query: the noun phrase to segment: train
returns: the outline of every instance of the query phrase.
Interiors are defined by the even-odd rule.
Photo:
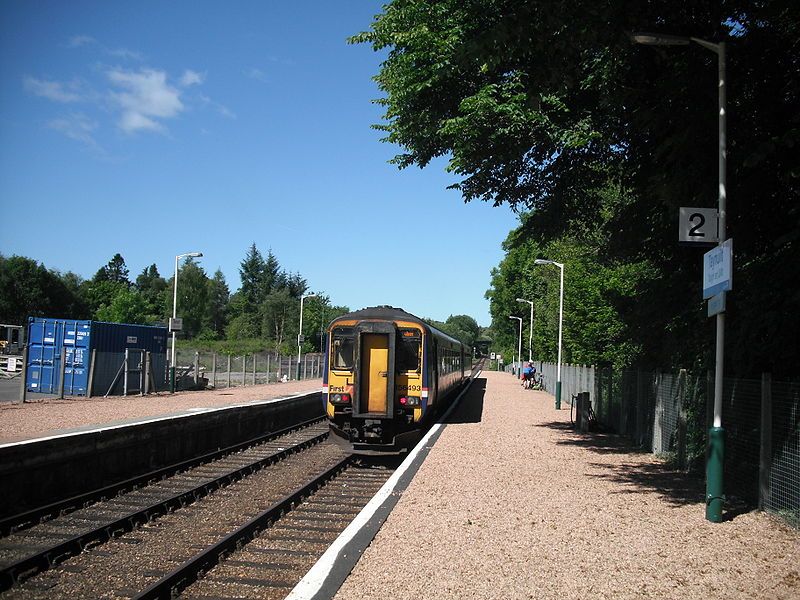
[[[327,329],[322,395],[332,438],[356,454],[375,455],[400,454],[413,448],[429,424],[447,408],[470,378],[472,365],[472,350],[463,343],[426,323],[421,319],[401,309],[390,306],[374,306],[349,313],[332,320]]]

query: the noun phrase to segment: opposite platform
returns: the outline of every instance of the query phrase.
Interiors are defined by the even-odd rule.
[[[489,372],[480,375],[454,412],[416,474],[335,598],[341,600],[447,598],[795,598],[800,597],[800,534],[761,512],[746,513],[718,525],[705,520],[703,482],[670,470],[650,454],[638,452],[617,435],[575,433],[570,426],[569,407],[556,412],[552,395],[523,389],[510,374]]]
[[[173,394],[163,392],[146,396],[73,397],[61,400],[54,398],[32,403],[18,404],[0,404],[0,444],[15,442],[87,430],[97,426],[128,424],[155,417],[196,412],[201,409],[236,405],[254,401],[269,400],[297,394],[315,392],[321,390],[321,378],[289,382],[196,391],[184,391]]]

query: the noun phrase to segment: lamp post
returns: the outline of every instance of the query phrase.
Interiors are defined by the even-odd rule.
[[[173,299],[173,312],[172,316],[173,322],[170,323],[170,328],[172,331],[172,343],[170,367],[170,392],[174,394],[175,388],[175,372],[176,350],[176,331],[173,326],[177,315],[177,294],[178,272],[178,263],[181,258],[190,257],[195,258],[204,256],[202,252],[191,252],[177,255],[176,254],[175,261]]]
[[[521,317],[513,316],[509,316],[510,319],[515,319],[519,321],[519,325],[518,348],[518,352],[517,356],[518,358],[518,362],[521,363],[521,347],[522,335],[523,321]]]
[[[560,270],[560,296],[558,344],[557,377],[555,395],[555,407],[558,411],[561,407],[561,392],[562,388],[561,373],[562,347],[563,311],[564,289],[564,264],[555,261],[544,259],[536,259],[533,265],[546,265],[551,264],[557,266]]]
[[[722,520],[723,494],[724,431],[721,418],[724,368],[724,341],[725,313],[720,311],[716,316],[716,353],[713,424],[709,431],[709,449],[706,470],[707,481],[706,494],[706,519],[717,523]],[[718,226],[718,244],[722,247],[726,238],[726,93],[725,42],[714,43],[694,37],[639,32],[633,34],[632,38],[635,43],[647,45],[688,45],[693,42],[715,53],[718,59]]]
[[[312,293],[310,294],[301,296],[300,313],[300,317],[298,339],[298,353],[296,378],[299,382],[301,373],[301,348],[303,340],[302,330],[303,322],[303,312],[304,300],[307,298],[316,297],[317,294]]]
[[[529,344],[529,361],[532,361],[532,343],[533,323],[533,319],[534,303],[533,301],[520,298],[516,298],[516,301],[530,304],[530,321]]]

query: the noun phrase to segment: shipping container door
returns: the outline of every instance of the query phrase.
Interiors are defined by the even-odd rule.
[[[85,321],[65,321],[64,344],[66,348],[65,375],[64,389],[67,395],[85,395],[87,391],[90,353],[89,349],[91,325]]]
[[[54,393],[58,388],[58,375],[60,371],[60,351],[63,341],[63,324],[57,321],[38,320],[29,322],[29,332],[28,371],[26,384],[28,391],[44,393]]]
[[[362,411],[363,409],[363,402],[366,398],[366,413],[386,413],[388,396],[389,352],[389,336],[385,334],[363,333],[361,343],[361,385]]]

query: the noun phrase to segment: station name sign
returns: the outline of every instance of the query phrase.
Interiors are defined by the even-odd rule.
[[[703,255],[703,299],[707,299],[721,293],[732,289],[732,239],[729,239],[720,246],[718,246]]]

